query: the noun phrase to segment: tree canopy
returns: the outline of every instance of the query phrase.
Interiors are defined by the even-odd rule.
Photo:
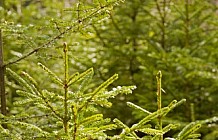
[[[43,1],[25,0],[0,0],[0,21],[1,37],[0,46],[1,112],[1,122],[2,137],[12,139],[30,139],[32,135],[36,139],[51,138],[66,139],[160,139],[174,138],[178,140],[199,138],[203,140],[214,140],[218,138],[217,124],[218,108],[217,100],[218,84],[218,51],[217,47],[218,41],[218,3],[214,0],[114,0],[47,0]],[[195,133],[198,129],[199,134]]]

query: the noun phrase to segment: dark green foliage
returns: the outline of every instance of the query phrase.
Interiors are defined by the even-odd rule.
[[[103,139],[107,138],[112,139],[177,139],[193,139],[213,140],[217,139],[217,116],[217,102],[217,66],[218,62],[217,39],[217,2],[213,0],[184,0],[180,1],[164,0],[110,0],[47,0],[43,1],[25,0],[2,0],[0,4],[0,26],[2,33],[4,56],[3,68],[7,68],[6,82],[7,112],[8,116],[1,116],[1,136],[10,139],[27,139],[31,137],[37,139],[62,139]],[[157,81],[157,87],[155,77],[161,79],[161,72],[156,76],[157,70],[162,70],[164,78],[161,86],[161,81]],[[132,95],[125,95],[131,93],[134,86],[121,86],[123,85],[137,85]],[[199,134],[194,133],[200,126]]]
[[[125,97],[117,97],[114,103],[114,109],[108,114],[117,114],[112,117],[117,117],[122,118],[127,124],[135,123],[136,120],[126,118],[127,114],[119,114],[120,110],[115,110],[115,108],[126,108],[126,104],[119,104],[122,100],[134,102],[138,105],[149,110],[155,110],[155,105],[156,96],[154,92],[156,88],[154,75],[160,68],[164,75],[164,85],[166,94],[163,94],[164,99],[163,103],[165,106],[172,100],[178,100],[185,98],[187,103],[173,113],[168,117],[172,120],[182,120],[184,123],[200,119],[206,119],[209,117],[217,116],[217,106],[216,102],[217,98],[217,41],[217,15],[216,11],[217,7],[213,1],[197,0],[190,1],[186,0],[180,1],[156,0],[146,0],[148,1],[135,0],[131,1],[126,1],[124,5],[117,6],[110,16],[111,20],[94,26],[97,38],[93,38],[89,39],[89,45],[97,45],[92,43],[94,41],[102,47],[96,50],[96,54],[100,51],[100,55],[96,55],[97,60],[96,62],[86,65],[95,65],[99,70],[99,77],[103,79],[107,78],[107,72],[111,73],[116,72],[122,76],[117,83],[129,84],[133,84],[137,86],[135,94]],[[140,119],[144,116],[136,110],[136,118]],[[194,104],[194,114],[191,108],[191,104]],[[212,131],[217,128],[217,124],[210,130]]]

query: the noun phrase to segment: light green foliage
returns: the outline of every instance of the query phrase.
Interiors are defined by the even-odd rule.
[[[184,140],[192,138],[196,138],[196,136],[199,137],[199,135],[190,135],[201,127],[201,125],[200,124],[192,123],[191,123],[185,127],[178,135],[177,139],[179,140],[183,140],[184,138]]]
[[[20,84],[23,86],[24,90],[18,90],[17,93],[21,96],[26,97],[19,101],[15,102],[15,105],[23,105],[27,106],[32,104],[33,107],[36,112],[29,112],[27,109],[25,113],[14,115],[16,116],[11,117],[6,117],[2,116],[3,121],[0,122],[7,124],[9,128],[8,130],[2,129],[2,138],[6,137],[13,139],[13,134],[18,135],[19,133],[21,139],[30,139],[31,137],[36,138],[49,138],[72,139],[78,140],[86,138],[94,139],[99,138],[106,139],[107,137],[104,131],[115,129],[117,126],[114,124],[110,124],[110,119],[104,119],[102,114],[98,114],[98,112],[95,107],[99,105],[103,107],[110,107],[111,103],[107,100],[122,93],[128,94],[133,92],[131,91],[136,88],[134,86],[124,87],[117,87],[110,91],[107,91],[106,88],[111,84],[118,78],[117,74],[114,75],[99,86],[91,92],[88,89],[90,83],[94,72],[92,68],[80,74],[80,73],[73,74],[68,80],[66,76],[64,80],[60,78],[48,68],[39,62],[39,66],[47,73],[47,75],[51,78],[53,82],[57,83],[60,87],[56,92],[50,91],[46,89],[35,88],[36,83],[34,79],[28,75],[29,81],[26,80],[11,70],[12,69],[7,68],[8,73]],[[51,121],[52,122],[51,126],[40,125],[36,123],[32,123],[29,121],[33,118],[26,116],[29,115],[34,116],[41,115],[47,116],[43,119],[44,123]],[[19,129],[17,128],[28,128],[28,131],[18,132],[13,132],[13,128]],[[68,60],[65,56],[65,68],[69,69],[68,66]],[[23,121],[22,117],[29,120],[27,122]],[[67,54],[67,50],[64,49],[62,53]],[[69,75],[67,74],[68,70],[65,70],[64,75]],[[8,131],[12,131],[12,135],[8,134]],[[78,88],[75,88],[74,84],[77,84]],[[74,88],[70,88],[74,86]]]
[[[59,77],[57,76],[45,66],[43,64],[39,63],[37,64],[44,69],[49,75],[55,83],[60,84],[58,85],[63,86],[64,83],[60,80],[62,79],[57,78]]]
[[[178,102],[175,100],[170,103],[167,107],[159,108],[161,105],[161,97],[158,97],[157,100],[158,110],[152,113],[132,103],[128,102],[127,103],[131,108],[142,111],[142,112],[147,115],[141,120],[137,123],[129,127],[121,122],[120,120],[116,119],[114,119],[115,124],[117,124],[118,128],[122,128],[122,131],[119,136],[116,136],[112,138],[115,139],[127,139],[129,138],[134,139],[138,139],[145,140],[143,139],[158,140],[164,140],[163,135],[172,129],[176,129],[179,125],[180,124],[169,124],[163,127],[162,124],[164,117],[177,106],[180,105],[186,101],[183,99]],[[193,139],[197,138],[201,136],[200,134],[195,134],[196,131],[201,127],[201,123],[199,122],[192,122],[182,129],[180,133],[178,135],[174,140],[180,140]],[[160,71],[159,71],[157,75],[157,92],[161,90],[161,83],[162,75]],[[145,136],[141,137],[137,136],[136,132],[140,132],[144,133]],[[152,127],[152,122],[154,122],[155,120],[156,125]],[[157,96],[161,96],[161,94],[157,94]]]
[[[6,82],[7,104],[8,117],[2,116],[1,123],[8,123],[8,129],[0,128],[1,132],[0,136],[10,139],[45,139],[45,137],[53,139],[68,139],[72,138],[85,139],[103,139],[107,137],[111,139],[142,139],[146,140],[157,139],[190,139],[217,140],[217,116],[218,101],[217,90],[218,56],[217,45],[218,41],[217,24],[217,5],[215,0],[106,0],[0,0],[0,27],[2,31],[4,55],[4,63],[7,68]],[[158,92],[155,77],[157,70],[161,70],[164,76]],[[202,126],[198,131],[201,135],[195,133],[200,124]],[[134,94],[125,96],[130,93],[134,88]],[[133,86],[122,86],[125,85],[136,85],[137,89]],[[111,123],[109,117],[113,120],[115,124]],[[158,98],[159,106],[155,103]],[[119,133],[121,128],[123,132]]]

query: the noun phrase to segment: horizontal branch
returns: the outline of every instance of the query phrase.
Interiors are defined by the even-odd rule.
[[[61,36],[65,34],[73,28],[73,25],[71,25],[71,26],[67,28],[67,29],[56,36],[54,37],[50,40],[39,47],[36,48],[30,52],[24,55],[16,60],[9,62],[3,65],[3,67],[7,67],[8,66],[16,63],[32,55],[42,49],[48,48],[47,47],[47,46],[56,40],[60,38],[61,38]],[[80,23],[87,19],[88,19],[97,14],[99,14],[99,11],[107,7],[108,6],[110,5],[106,5],[104,6],[103,6],[94,11],[87,16],[81,19],[76,19],[78,20],[74,23]]]
[[[52,39],[42,45],[41,46],[36,48],[30,52],[26,54],[18,59],[14,61],[9,62],[3,65],[3,67],[7,67],[8,66],[16,63],[28,57],[42,49],[46,48],[46,47],[54,41],[59,38],[64,34],[68,32],[68,31],[72,29],[72,27],[71,25],[68,29],[63,32],[62,32],[56,36]]]

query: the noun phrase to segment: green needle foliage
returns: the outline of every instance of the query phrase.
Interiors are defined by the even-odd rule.
[[[7,129],[0,126],[1,134],[0,138],[17,140],[18,139],[50,139],[83,140],[99,139],[124,140],[128,139],[133,140],[191,140],[199,139],[201,135],[195,132],[201,127],[202,124],[216,122],[218,119],[215,117],[207,120],[192,122],[187,125],[174,136],[165,138],[166,133],[173,129],[179,129],[180,124],[175,123],[163,124],[166,115],[176,107],[182,104],[187,100],[183,99],[179,101],[173,100],[170,104],[165,107],[162,107],[162,82],[162,75],[161,71],[158,72],[156,77],[157,81],[157,110],[153,112],[148,111],[137,105],[131,102],[127,102],[127,105],[132,108],[143,113],[145,117],[131,126],[126,125],[116,117],[112,123],[110,118],[104,118],[102,114],[98,110],[97,106],[106,107],[110,107],[113,105],[108,99],[113,98],[119,94],[129,94],[137,87],[133,86],[119,86],[109,91],[107,89],[114,81],[118,79],[118,75],[116,73],[93,90],[88,89],[94,74],[93,67],[82,73],[77,72],[69,76],[68,46],[64,42],[63,49],[63,63],[64,67],[63,78],[60,78],[46,66],[41,63],[38,64],[48,76],[56,86],[60,86],[54,91],[49,91],[49,89],[40,89],[35,79],[26,73],[21,76],[16,73],[9,68],[6,69],[9,74],[24,88],[17,90],[17,95],[25,97],[13,103],[16,106],[25,106],[28,108],[24,112],[9,116],[1,115],[1,124],[7,125]],[[122,129],[122,132],[118,135],[109,136],[106,132],[109,130],[115,130],[117,129]],[[138,135],[139,131],[143,136]]]
[[[120,139],[127,140],[125,139],[142,140],[193,140],[198,139],[201,135],[195,132],[202,126],[200,125],[206,122],[209,122],[209,120],[205,120],[201,122],[199,121],[190,123],[186,126],[179,132],[175,138],[169,138],[169,137],[164,139],[164,135],[168,132],[173,129],[177,129],[179,126],[179,124],[171,123],[173,124],[164,124],[164,127],[162,123],[162,122],[168,113],[174,109],[176,107],[180,105],[186,101],[187,100],[183,99],[178,102],[175,100],[171,102],[168,106],[162,108],[161,105],[161,93],[162,89],[161,87],[161,83],[162,75],[160,70],[156,76],[157,80],[157,104],[158,108],[157,111],[153,112],[148,111],[139,106],[134,104],[135,103],[127,102],[128,106],[136,110],[140,111],[144,114],[146,114],[146,116],[141,120],[136,123],[130,127],[129,127],[116,118],[116,119],[113,120],[116,125],[123,130],[122,131],[119,135],[116,135],[110,139]],[[136,134],[139,132],[143,133],[143,137],[140,137]],[[217,119],[213,118],[216,123]]]
[[[216,0],[101,0],[10,0],[0,0],[0,20],[1,76],[6,85],[1,87],[0,139],[12,140],[31,139],[57,139],[90,140],[96,139],[162,140],[214,140],[218,139],[217,123],[217,115],[218,55],[217,47],[218,41],[217,4]],[[127,96],[122,94],[130,94],[135,87],[134,94]],[[161,70],[155,76],[157,68]],[[164,73],[163,84],[161,71]],[[120,85],[137,85],[135,86],[118,86]]]
[[[170,117],[171,119],[180,120],[185,122],[192,121],[190,104],[194,104],[195,108],[195,119],[205,119],[209,117],[216,116],[218,107],[216,103],[217,97],[217,44],[217,3],[213,0],[153,0],[129,0],[115,8],[110,16],[110,20],[94,26],[97,38],[89,38],[89,45],[93,46],[97,44],[103,47],[95,49],[97,61],[92,62],[90,57],[90,61],[84,64],[86,66],[94,65],[100,69],[99,77],[103,79],[108,78],[107,74],[116,72],[121,76],[118,83],[133,84],[138,87],[135,91],[136,95],[128,96],[126,100],[133,102],[137,102],[137,104],[151,110],[155,110],[154,105],[156,98],[155,94],[152,94],[156,88],[155,83],[156,80],[154,76],[157,69],[161,69],[165,76],[164,83],[165,89],[168,93],[163,102],[165,106],[172,100],[178,100],[183,98],[187,99],[187,105],[181,106],[181,110],[175,110],[178,115]],[[115,114],[124,119],[128,124],[130,119],[126,119],[126,114],[120,115],[117,110],[109,114]],[[126,105],[117,103],[118,108],[122,108]],[[142,116],[139,112],[137,116],[139,120]],[[120,101],[118,97],[117,102]],[[129,123],[134,123],[134,121]]]
[[[7,67],[7,72],[24,88],[20,90],[17,90],[17,94],[24,97],[23,100],[16,101],[13,105],[22,106],[32,106],[34,107],[24,113],[8,117],[1,115],[2,120],[0,124],[7,124],[8,129],[3,129],[1,126],[1,138],[18,139],[28,139],[32,138],[37,139],[49,138],[81,140],[82,139],[106,139],[107,137],[105,131],[114,129],[118,126],[111,124],[109,118],[104,119],[102,114],[97,110],[96,106],[109,107],[112,105],[108,99],[113,98],[119,94],[123,93],[127,94],[131,93],[135,86],[126,86],[114,88],[110,92],[106,88],[113,83],[118,77],[117,73],[90,92],[88,89],[94,73],[92,68],[82,73],[76,73],[69,77],[68,52],[67,44],[65,42],[63,46],[64,75],[64,79],[59,78],[59,77],[43,64],[39,63],[39,65],[52,80],[55,83],[60,87],[56,92],[38,88],[34,78],[26,74],[25,74],[23,78]],[[44,125],[30,120],[32,119],[43,119]],[[29,112],[34,108],[35,112]],[[20,129],[18,133],[14,129]],[[19,138],[15,136],[19,134]]]

